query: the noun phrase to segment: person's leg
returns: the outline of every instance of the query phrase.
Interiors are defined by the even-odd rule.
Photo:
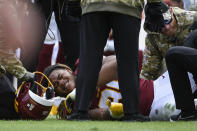
[[[103,12],[98,13],[94,12],[96,13],[90,13],[82,16],[82,22],[81,37],[80,52],[79,71],[77,76],[76,85],[76,108],[78,111],[82,111],[86,112],[88,109],[90,103],[96,90],[97,80],[98,80],[98,76],[102,63],[103,53],[104,47],[106,44],[107,38],[109,34],[110,30],[110,25],[108,21],[109,13],[105,13]]]
[[[65,6],[67,0],[59,0],[56,2],[55,11],[55,16],[59,31],[60,31],[60,34],[63,46],[64,51],[65,63],[67,65],[72,69],[74,70],[75,68],[75,63],[76,61],[79,57],[80,36],[80,24],[81,18],[77,16],[71,16],[67,15],[67,13],[66,4]],[[74,8],[78,8],[80,7],[76,7]]]
[[[173,91],[176,103],[176,108],[186,112],[190,112],[195,111],[195,109],[193,97],[191,89],[191,85],[188,77],[188,73],[186,72],[197,73],[197,69],[196,71],[197,65],[197,60],[196,62],[197,56],[197,50],[195,49],[190,48],[186,47],[173,47],[169,49],[166,54],[166,63],[168,70]]]
[[[118,14],[114,13],[113,16],[113,31],[115,46],[115,50],[117,58],[118,68],[118,74],[120,90],[121,94],[123,98],[124,112],[126,114],[132,114],[139,113],[139,76],[138,55],[138,41],[140,28],[141,20],[127,15]]]
[[[175,102],[173,92],[172,90],[170,81],[168,72],[166,72],[156,80],[154,82],[154,99],[152,103],[151,110],[149,116],[151,120],[169,120],[171,115],[176,115],[180,113],[180,110],[176,110]]]
[[[0,89],[1,87],[0,94],[0,119],[12,120],[13,119],[19,119],[19,118],[14,108],[15,95],[15,90],[12,84],[9,79],[5,76],[1,77],[0,78]]]
[[[50,0],[38,0],[38,3],[34,3],[32,6],[32,8],[35,8],[35,11],[33,12],[28,12],[30,13],[29,16],[32,17],[30,16],[38,18],[39,18],[36,22],[35,24],[38,23],[40,24],[36,24],[40,26],[38,29],[40,31],[37,31],[38,37],[34,38],[37,40],[29,41],[28,39],[26,40],[23,48],[21,48],[21,51],[20,58],[24,66],[27,70],[32,72],[36,71],[36,68],[38,64],[38,61],[39,53],[42,47],[42,45],[44,42],[45,37],[48,29],[47,23],[46,21],[48,17],[50,23],[50,13],[51,9],[49,8],[51,3]],[[31,30],[28,31],[30,31],[29,33],[31,34]],[[30,25],[29,28],[31,28]],[[29,35],[28,33],[27,36]]]

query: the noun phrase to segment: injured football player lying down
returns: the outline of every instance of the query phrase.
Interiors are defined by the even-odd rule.
[[[117,74],[117,65],[115,56],[108,56],[103,58],[102,67],[99,74],[97,86],[97,89],[94,95],[94,98],[90,104],[89,109],[88,116],[89,114],[89,119],[96,120],[120,120],[124,116],[123,107],[121,100],[122,98],[119,90]],[[47,76],[54,86],[55,96],[60,96],[65,98],[65,100],[60,99],[55,102],[57,107],[58,107],[57,111],[57,115],[59,119],[67,119],[75,110],[74,106],[75,96],[75,79],[77,75],[77,69],[74,73],[68,66],[61,64],[58,64],[49,66],[44,70],[44,74]],[[139,107],[140,111],[143,115],[149,116],[154,97],[154,92],[153,81],[149,80],[145,80],[140,78],[139,80],[140,84],[140,103]],[[167,114],[160,115],[160,118],[158,117],[159,120],[167,120],[174,111],[173,110]],[[141,69],[143,54],[140,50],[139,55],[139,70]],[[164,103],[160,108],[158,109],[163,110],[166,103]],[[156,118],[154,115],[150,117]],[[173,109],[175,108],[173,104]]]

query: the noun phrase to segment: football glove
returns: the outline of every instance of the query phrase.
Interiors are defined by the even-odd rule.
[[[64,101],[63,99],[59,106],[58,109],[58,114],[57,114],[60,119],[67,119],[68,116],[72,114],[74,106],[75,95],[76,89],[75,89],[70,93],[69,93]]]
[[[65,108],[69,116],[72,112],[73,106],[73,105],[75,98],[76,89],[75,89],[70,93],[68,94],[65,101],[64,102]]]
[[[119,119],[123,117],[124,115],[123,108],[123,104],[121,103],[112,102],[108,99],[106,103],[108,105],[108,109],[110,113],[110,116],[115,119]]]

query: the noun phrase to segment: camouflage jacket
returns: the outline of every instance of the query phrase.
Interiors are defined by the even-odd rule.
[[[2,74],[6,72],[3,72],[3,70],[8,72],[12,75],[18,78],[22,78],[25,74],[26,73],[26,69],[23,66],[21,62],[16,56],[14,51],[10,49],[6,49],[4,46],[3,49],[1,45],[0,48],[0,68],[1,68],[0,70],[2,70],[0,73],[0,75],[4,75]]]
[[[144,79],[155,80],[164,73],[167,69],[166,70],[165,60],[165,56],[166,52],[170,47],[175,46],[181,46],[184,44],[184,40],[187,36],[189,32],[188,29],[188,28],[193,22],[197,15],[197,12],[193,11],[186,11],[176,7],[172,7],[174,15],[177,21],[178,26],[176,34],[172,37],[168,37],[164,35],[160,34],[151,34],[152,36],[152,40],[149,36],[148,38],[149,32],[146,38],[145,41],[144,59],[142,69],[140,76],[140,77],[144,78]],[[156,48],[154,45],[155,42]]]
[[[141,18],[141,13],[143,9],[145,1],[146,0],[81,0],[82,12],[82,14],[93,12],[100,11],[107,11],[119,13],[128,15],[133,16],[139,18]],[[162,0],[147,0],[147,2],[159,2]]]

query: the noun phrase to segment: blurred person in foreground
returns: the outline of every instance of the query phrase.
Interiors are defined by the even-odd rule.
[[[0,9],[0,18],[1,16],[0,25],[1,34],[0,39],[0,58],[1,76],[8,72],[12,75],[19,79],[26,80],[30,79],[33,75],[24,68],[22,63],[21,62],[16,56],[16,49],[19,48],[24,49],[24,45],[28,44],[26,39],[36,42],[38,37],[37,29],[40,27],[39,22],[36,20],[40,17],[36,17],[30,14],[34,11],[31,7],[27,1],[20,1],[14,0],[16,1],[8,0],[1,0]],[[28,31],[28,29],[31,29],[31,32]]]
[[[17,48],[25,49],[22,47],[25,47],[24,46],[28,40],[36,42],[39,35],[38,30],[39,26],[39,17],[31,14],[35,10],[30,5],[28,1],[18,0],[1,0],[0,3],[0,58],[0,106],[1,104],[0,112],[1,110],[0,118],[3,119],[3,118],[7,119],[15,119],[16,117],[16,113],[14,109],[14,100],[16,96],[14,87],[13,87],[11,82],[10,82],[5,74],[7,72],[19,79],[19,80],[28,82],[33,83],[35,76],[34,74],[26,70],[23,66],[22,62],[16,57],[16,53],[15,52]],[[31,31],[30,33],[28,29],[32,30]]]

